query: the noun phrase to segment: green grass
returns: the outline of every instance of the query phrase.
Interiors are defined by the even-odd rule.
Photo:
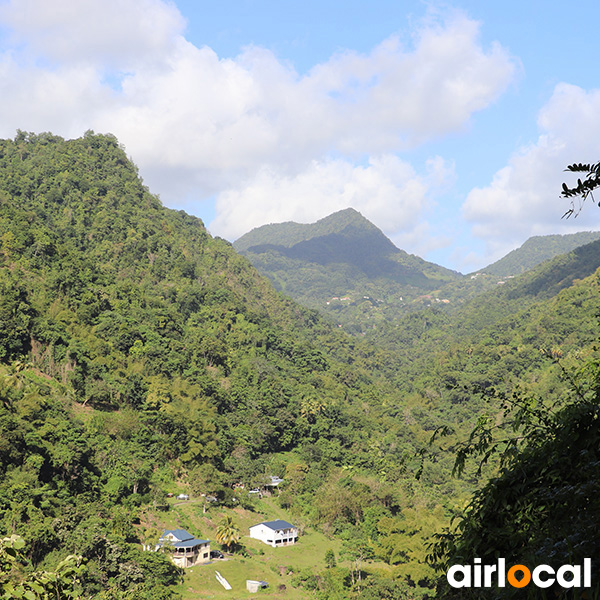
[[[279,507],[274,499],[264,499],[257,502],[255,512],[242,509],[230,510],[212,507],[203,515],[201,502],[174,503],[164,527],[186,527],[196,536],[211,539],[211,550],[219,547],[215,542],[214,529],[224,515],[231,515],[241,531],[241,543],[251,557],[245,557],[238,553],[226,556],[225,560],[216,560],[209,564],[197,566],[186,570],[183,584],[178,589],[184,600],[211,599],[239,600],[248,598],[267,597],[274,599],[301,600],[309,599],[309,592],[292,587],[292,578],[300,571],[306,569],[316,572],[325,570],[325,552],[331,548],[338,559],[341,546],[340,541],[329,539],[321,533],[307,527],[303,530],[296,545],[274,548],[249,537],[248,526],[267,520],[280,518],[301,526],[298,520]],[[270,587],[253,595],[245,590],[247,579],[268,581]],[[233,590],[225,590],[215,577],[216,570],[228,580]],[[285,586],[285,590],[279,591],[279,586]]]

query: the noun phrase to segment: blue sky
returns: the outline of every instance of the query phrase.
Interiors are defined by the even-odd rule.
[[[225,3],[184,0],[0,0],[0,137],[14,137],[16,130],[51,131],[70,139],[90,130],[115,133],[134,161],[152,192],[159,194],[164,204],[200,216],[213,234],[231,240],[264,223],[290,220],[310,222],[351,205],[381,228],[401,248],[465,274],[489,264],[534,235],[599,229],[600,213],[591,205],[575,219],[560,219],[569,205],[558,196],[564,167],[572,161],[599,161],[600,85],[597,65],[600,4],[580,1],[573,9],[557,2],[473,1],[440,2],[235,0]]]

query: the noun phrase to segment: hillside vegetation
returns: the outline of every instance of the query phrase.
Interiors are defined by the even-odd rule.
[[[370,334],[388,322],[396,320],[409,313],[433,306],[451,312],[476,297],[560,255],[567,254],[600,238],[599,232],[584,232],[568,235],[535,236],[502,259],[467,277],[398,250],[381,231],[351,207],[335,213],[312,224],[286,223],[266,225],[250,231],[235,242],[234,247],[251,261],[257,269],[271,280],[275,287],[305,306],[316,309],[350,333]]]
[[[518,275],[532,269],[542,263],[562,254],[566,254],[579,247],[600,239],[600,232],[579,232],[574,234],[558,235],[534,236],[526,241],[522,246],[512,251],[501,259],[481,270],[486,273],[504,277]]]
[[[143,552],[143,545],[154,545],[163,527],[190,527],[194,535],[211,537],[218,519],[228,515],[244,527],[255,518],[285,515],[310,532],[306,545],[328,545],[335,553],[324,563],[320,550],[289,560],[295,574],[284,577],[295,598],[433,598],[439,575],[427,560],[431,543],[503,463],[493,455],[478,475],[478,460],[466,460],[461,481],[451,477],[456,450],[472,429],[490,416],[495,424],[507,424],[499,395],[522,389],[560,407],[569,402],[569,384],[555,359],[573,368],[594,356],[598,290],[596,247],[592,245],[557,259],[465,304],[453,314],[433,306],[382,324],[370,340],[350,336],[314,312],[283,296],[226,242],[211,237],[197,218],[165,208],[145,187],[114,136],[89,133],[76,140],[20,132],[14,140],[0,140],[0,587],[6,598],[37,598],[52,584],[67,598],[187,598],[203,572],[181,574],[162,553]],[[243,541],[234,556],[243,572],[259,575],[269,564],[256,546]],[[261,487],[271,474],[284,478],[279,493],[262,506],[233,486]],[[190,493],[190,510],[178,508],[167,494]],[[264,594],[288,597],[274,587]],[[429,442],[441,427],[446,435]],[[356,214],[343,215],[355,224]]]
[[[236,241],[233,246],[251,261],[256,268],[270,279],[275,287],[305,306],[317,309],[343,325],[347,331],[362,331],[379,320],[392,317],[405,311],[405,307],[414,299],[459,278],[459,274],[400,250],[376,227],[355,210],[350,208],[333,214],[312,224],[286,223],[262,226],[253,230]]]
[[[4,390],[2,410],[2,530],[24,536],[32,565],[52,565],[71,552],[90,560],[90,589],[141,587],[136,593],[142,598],[140,541],[147,535],[135,528],[137,507],[162,504],[166,490],[181,485],[213,495],[225,506],[233,504],[232,483],[256,481],[270,471],[298,473],[296,493],[311,497],[324,480],[331,488],[331,502],[344,487],[353,499],[356,482],[337,471],[344,465],[366,470],[364,501],[391,516],[429,494],[423,491],[401,500],[396,491],[381,491],[381,500],[367,491],[382,485],[376,473],[387,473],[382,489],[403,477],[403,455],[413,449],[410,429],[405,425],[402,440],[390,435],[373,410],[400,402],[391,384],[376,369],[372,352],[321,321],[318,315],[283,297],[224,241],[211,239],[199,219],[164,208],[145,188],[114,137],[90,134],[70,142],[49,134],[21,134],[0,146],[1,328]],[[321,507],[313,519],[331,527],[336,519],[362,522],[363,505],[348,513]],[[299,455],[270,465],[276,454],[293,450]]]

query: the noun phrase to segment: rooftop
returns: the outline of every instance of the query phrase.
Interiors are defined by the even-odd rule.
[[[294,526],[288,522],[283,520],[273,520],[275,521],[264,522],[257,525],[251,527],[255,527],[259,525],[263,525],[273,530],[277,530],[294,528]]]

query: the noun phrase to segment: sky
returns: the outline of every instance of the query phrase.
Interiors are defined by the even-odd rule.
[[[231,0],[221,3],[191,0],[0,0],[0,138],[14,138],[17,131],[50,132],[71,139],[90,131],[115,134],[150,189],[166,205],[200,217],[213,235],[233,241],[256,226],[286,221],[311,222],[351,206],[379,227],[399,248],[446,267],[468,274],[492,263],[533,236],[600,229],[600,209],[589,203],[576,218],[561,219],[571,204],[560,196],[561,183],[573,181],[564,170],[569,163],[600,161],[600,35],[600,2],[583,0],[568,7],[562,2],[470,0],[441,1],[341,0]]]

